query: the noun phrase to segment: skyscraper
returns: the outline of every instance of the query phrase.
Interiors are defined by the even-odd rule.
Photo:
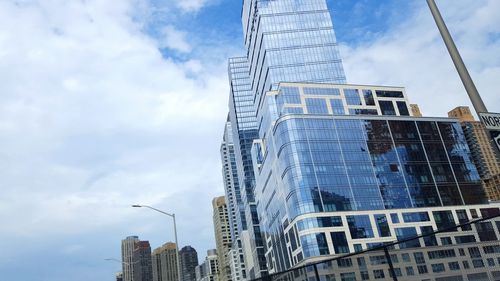
[[[230,82],[229,117],[233,146],[242,204],[239,208],[245,212],[246,225],[239,233],[249,279],[295,267],[328,255],[339,255],[370,248],[388,242],[431,232],[459,222],[498,211],[498,206],[486,205],[487,201],[477,170],[472,162],[464,134],[458,122],[447,118],[427,118],[415,116],[403,88],[377,86],[347,85],[328,9],[325,0],[292,1],[286,0],[244,0],[242,14],[246,56],[229,59],[229,78]],[[463,233],[457,232],[438,242],[425,242],[425,246],[445,246],[448,241]],[[229,207],[230,217],[237,217],[237,204],[228,202],[236,207]],[[488,229],[494,226],[489,222]]]
[[[195,269],[198,264],[198,257],[197,252],[193,247],[189,246],[185,246],[179,251],[179,255],[181,267],[182,280],[185,281],[196,281]]]
[[[329,12],[325,0],[301,1],[303,2],[289,1],[243,0],[242,21],[245,45],[247,49],[247,56],[229,59],[229,74],[231,90],[230,97],[230,121],[232,125],[235,155],[242,200],[247,225],[243,231],[248,229],[250,245],[241,239],[243,252],[252,254],[245,261],[247,274],[250,279],[267,274],[264,252],[265,246],[262,240],[254,193],[255,182],[250,153],[252,142],[257,136],[257,127],[256,110],[260,105],[265,92],[276,88],[279,82],[288,81],[345,83],[345,77]]]
[[[149,241],[140,241],[135,243],[133,257],[133,281],[153,281],[151,249]]]
[[[448,116],[459,120],[466,137],[467,142],[471,150],[472,158],[477,168],[488,196],[492,200],[500,200],[500,186],[496,185],[494,177],[500,177],[500,159],[496,153],[487,131],[483,124],[480,122],[475,120],[468,106],[461,106],[454,109],[448,113]]]
[[[241,198],[241,194],[239,186],[238,173],[234,149],[233,136],[232,138],[233,131],[228,117],[224,131],[223,139],[220,150],[221,156],[223,178],[226,201],[228,206],[229,224],[230,232],[232,243],[230,251],[230,257],[231,279],[234,281],[238,281],[242,279],[246,279],[245,260],[240,234],[246,230],[246,224],[244,208]]]
[[[133,259],[134,255],[135,243],[139,242],[139,240],[138,236],[130,236],[123,240],[122,241],[121,247],[122,257],[122,264],[123,280],[126,281],[133,281],[133,264],[134,260]]]
[[[219,269],[217,251],[214,249],[212,249],[207,251],[207,255],[203,263],[197,266],[195,272],[196,270],[196,281],[218,281]]]
[[[153,280],[156,281],[178,281],[177,258],[176,252],[177,250],[175,243],[168,242],[161,247],[154,250],[152,254]]]
[[[214,198],[212,202],[213,208],[213,214],[214,232],[216,240],[216,244],[218,256],[219,273],[218,277],[219,281],[231,281],[231,253],[230,253],[232,241],[231,238],[230,225],[228,211],[228,207],[224,196]]]

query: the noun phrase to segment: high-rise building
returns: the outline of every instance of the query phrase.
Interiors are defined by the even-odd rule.
[[[152,254],[153,280],[156,281],[178,281],[177,256],[177,249],[175,243],[168,242],[161,247],[154,250]]]
[[[221,196],[213,199],[212,203],[213,207],[213,212],[214,234],[215,234],[217,251],[218,255],[219,273],[218,277],[219,281],[231,281],[231,253],[230,253],[232,242],[231,237],[229,216],[228,213],[228,208],[225,196]]]
[[[234,151],[242,202],[241,210],[245,213],[246,225],[242,226],[239,235],[243,235],[244,230],[248,232],[248,240],[239,239],[242,251],[245,255],[245,269],[247,278],[251,279],[267,274],[265,259],[265,247],[261,234],[254,191],[255,181],[250,152],[253,140],[259,136],[255,108],[259,107],[266,91],[276,89],[279,82],[287,81],[345,83],[345,77],[329,12],[325,0],[319,0],[299,2],[285,1],[243,0],[242,19],[245,46],[247,50],[247,56],[229,59],[230,95],[229,116],[233,131]]]
[[[182,280],[185,281],[196,281],[195,269],[198,264],[198,257],[197,252],[193,247],[189,246],[185,246],[179,251],[179,255],[181,267]]]
[[[133,267],[133,281],[153,281],[152,264],[151,249],[149,241],[139,241],[134,244],[133,261],[132,265]]]
[[[122,264],[123,280],[126,281],[133,281],[133,265],[134,259],[133,261],[135,245],[139,240],[138,236],[130,236],[123,240],[122,241],[121,247],[122,257]]]
[[[499,205],[489,205],[460,124],[454,119],[418,117],[420,113],[411,108],[403,87],[347,85],[328,9],[325,0],[294,1],[282,0],[244,0],[242,14],[246,56],[229,59],[230,96],[229,101],[229,119],[232,137],[237,173],[246,224],[239,233],[248,279],[282,271],[328,256],[344,254],[371,248],[377,245],[443,229],[460,222],[498,212]],[[450,241],[464,241],[464,228],[435,242],[425,241],[425,246],[446,247]],[[489,223],[471,236],[488,229],[488,240],[493,236],[493,223]],[[233,208],[229,208],[230,217],[237,217]]]
[[[224,129],[223,141],[220,149],[222,165],[222,170],[226,201],[228,206],[229,220],[229,226],[232,243],[230,251],[230,259],[231,279],[234,281],[238,281],[246,278],[245,261],[242,242],[241,243],[240,233],[245,231],[246,225],[244,207],[242,203],[238,177],[238,173],[236,165],[236,161],[232,134],[233,134],[232,128],[228,116],[228,120]]]
[[[219,269],[217,251],[214,249],[212,249],[207,251],[207,255],[203,263],[197,266],[195,270],[196,274],[196,281],[218,281]]]
[[[459,120],[465,135],[468,144],[471,150],[472,158],[483,181],[483,185],[490,200],[500,200],[500,185],[496,185],[494,177],[500,175],[500,159],[496,153],[488,133],[484,125],[480,122],[475,120],[468,106],[461,106],[454,109],[448,113],[448,116]]]

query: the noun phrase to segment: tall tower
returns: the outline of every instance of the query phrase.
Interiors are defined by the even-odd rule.
[[[154,250],[152,254],[153,280],[156,281],[178,281],[178,277],[176,247],[175,243],[168,242],[161,247]]]
[[[149,241],[140,241],[135,243],[133,257],[133,277],[134,275],[133,281],[153,281],[152,264],[151,249]]]
[[[420,117],[412,109],[404,88],[345,84],[345,77],[326,0],[244,0],[242,14],[246,56],[229,59],[229,79],[230,83],[229,114],[237,173],[246,225],[240,233],[248,280],[307,264],[323,258],[370,249],[378,245],[444,229],[452,225],[500,211],[499,206],[489,206],[477,171],[472,161],[465,137],[459,123],[454,119]],[[440,239],[424,239],[410,246],[422,247],[422,255],[432,247],[446,247],[453,241],[463,242],[461,230]],[[367,280],[352,263],[338,262],[338,268],[350,268],[341,280]],[[483,229],[493,229],[493,224],[489,222]],[[326,278],[336,279],[333,273]]]
[[[245,261],[242,244],[240,236],[243,231],[246,231],[246,223],[244,207],[242,203],[241,194],[239,185],[237,165],[236,162],[231,123],[228,118],[224,130],[223,140],[220,148],[222,167],[223,180],[226,200],[228,207],[229,226],[232,243],[230,251],[231,280],[238,281],[242,279],[246,279]]]
[[[243,0],[242,21],[246,56],[229,59],[230,101],[229,119],[233,132],[234,149],[243,208],[247,225],[242,229],[240,235],[248,235],[248,239],[241,239],[242,249],[246,254],[245,264],[247,276],[250,280],[267,274],[265,259],[265,246],[262,239],[254,192],[255,178],[251,156],[251,146],[258,133],[256,109],[260,106],[265,92],[276,88],[280,82],[287,81],[345,83],[345,76],[335,37],[332,21],[325,0],[293,1]]]
[[[197,252],[193,247],[189,246],[185,246],[179,251],[180,265],[181,263],[182,280],[185,281],[196,281],[195,269],[198,264],[198,257]]]
[[[216,240],[216,244],[218,256],[219,272],[219,281],[231,281],[231,264],[230,266],[231,258],[230,253],[232,241],[231,238],[229,218],[228,212],[228,208],[224,196],[214,198],[212,202],[213,208],[213,215],[214,231]]]
[[[122,262],[123,281],[133,281],[133,270],[134,254],[135,244],[140,241],[139,240],[138,236],[130,236],[123,240],[122,241],[121,247],[122,257]]]

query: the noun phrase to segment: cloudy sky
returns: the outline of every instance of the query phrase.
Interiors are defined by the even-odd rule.
[[[155,247],[173,238],[171,223],[168,218],[145,209],[132,209],[130,203],[148,204],[177,214],[180,245],[194,245],[202,257],[208,248],[214,247],[211,206],[211,198],[223,193],[219,148],[227,108],[228,92],[226,61],[228,57],[243,54],[240,22],[241,0],[0,0],[0,272],[4,281],[55,281],[112,280],[120,265],[103,259],[120,257],[120,240],[129,235],[138,235]],[[424,0],[329,0],[349,82],[359,84],[377,84],[406,86],[412,102],[418,103],[425,115],[443,116],[453,107],[469,103],[426,6]],[[439,4],[480,92],[490,110],[500,112],[500,96],[497,85],[500,73],[500,0],[438,0]]]

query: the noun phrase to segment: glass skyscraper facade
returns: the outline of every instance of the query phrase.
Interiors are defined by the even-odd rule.
[[[260,99],[266,91],[276,88],[281,81],[295,81],[345,83],[345,76],[337,46],[331,18],[325,0],[294,1],[244,0],[242,11],[242,21],[244,37],[247,53],[245,57],[230,58],[229,63],[229,76],[231,89],[229,107],[229,119],[233,133],[233,144],[242,204],[231,209],[245,214],[245,218],[239,218],[237,224],[240,232],[248,230],[251,245],[242,245],[244,252],[252,252],[252,262],[246,261],[249,279],[267,274],[264,243],[261,234],[254,191],[255,179],[251,157],[251,149],[253,142],[258,136],[256,109],[259,105]]]
[[[487,201],[462,130],[456,120],[445,118],[417,118],[413,116],[404,88],[375,86],[347,85],[329,11],[325,0],[243,0],[242,21],[247,55],[229,60],[229,77],[230,83],[229,116],[226,133],[230,127],[237,182],[241,200],[228,200],[230,216],[238,221],[231,224],[239,235],[248,231],[249,241],[240,238],[242,251],[247,254],[244,261],[248,280],[288,269],[320,256],[347,253],[429,230],[460,219],[456,208],[474,204],[482,207]],[[417,229],[414,225],[400,227],[398,217],[412,216],[407,210],[423,210],[432,211]]]

